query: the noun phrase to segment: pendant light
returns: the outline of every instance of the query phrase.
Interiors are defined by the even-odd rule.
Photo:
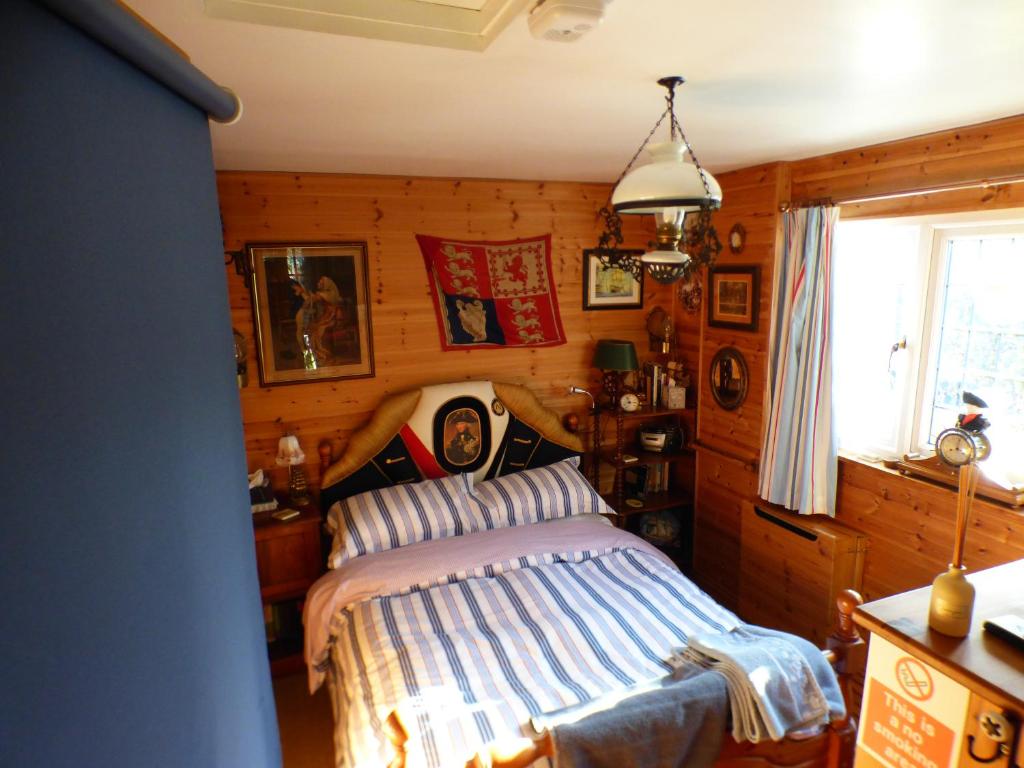
[[[721,207],[722,195],[720,185],[700,164],[682,129],[674,110],[675,89],[685,81],[679,75],[658,79],[658,84],[666,88],[666,108],[617,181],[608,203],[600,210],[606,224],[595,253],[603,265],[621,268],[637,277],[645,267],[654,279],[663,283],[672,283],[691,274],[698,269],[713,263],[722,247],[711,221],[711,213]],[[656,242],[638,259],[622,250],[621,215],[652,215],[656,221]],[[669,141],[647,145],[667,116],[669,120]],[[651,161],[634,169],[634,164],[645,148]]]

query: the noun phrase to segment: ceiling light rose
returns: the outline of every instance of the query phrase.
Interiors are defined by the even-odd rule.
[[[602,264],[621,268],[637,276],[646,267],[654,279],[667,284],[688,276],[701,267],[711,265],[721,250],[721,244],[711,223],[711,212],[720,208],[722,201],[721,187],[711,174],[702,168],[685,136],[674,110],[674,89],[685,81],[681,76],[661,78],[658,83],[667,89],[667,107],[614,186],[609,202],[601,211],[606,223],[596,251]],[[657,222],[657,245],[638,259],[622,251],[621,215],[638,215],[655,214]],[[666,117],[670,118],[670,140],[648,146],[649,141]],[[646,147],[651,161],[633,170],[633,165]],[[686,221],[687,214],[692,214],[690,222]]]

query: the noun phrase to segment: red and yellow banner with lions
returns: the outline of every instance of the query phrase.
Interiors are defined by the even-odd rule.
[[[455,240],[416,235],[428,271],[443,350],[506,347],[551,346],[565,344],[565,336],[559,314],[556,290],[551,280],[551,235],[526,239],[496,242]]]

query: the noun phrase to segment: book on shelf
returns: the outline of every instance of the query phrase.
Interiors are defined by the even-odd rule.
[[[623,470],[622,478],[624,491],[626,496],[641,499],[645,496],[648,489],[648,476],[650,467],[646,465],[640,465]]]

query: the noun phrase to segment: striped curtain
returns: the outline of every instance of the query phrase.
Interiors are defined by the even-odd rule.
[[[832,308],[831,304],[833,243],[839,207],[814,207],[789,211],[785,214],[783,248],[777,254],[775,263],[766,398],[769,407],[763,440],[758,492],[763,499],[803,514],[835,514],[837,458],[837,440],[833,427],[831,380],[832,374]]]

